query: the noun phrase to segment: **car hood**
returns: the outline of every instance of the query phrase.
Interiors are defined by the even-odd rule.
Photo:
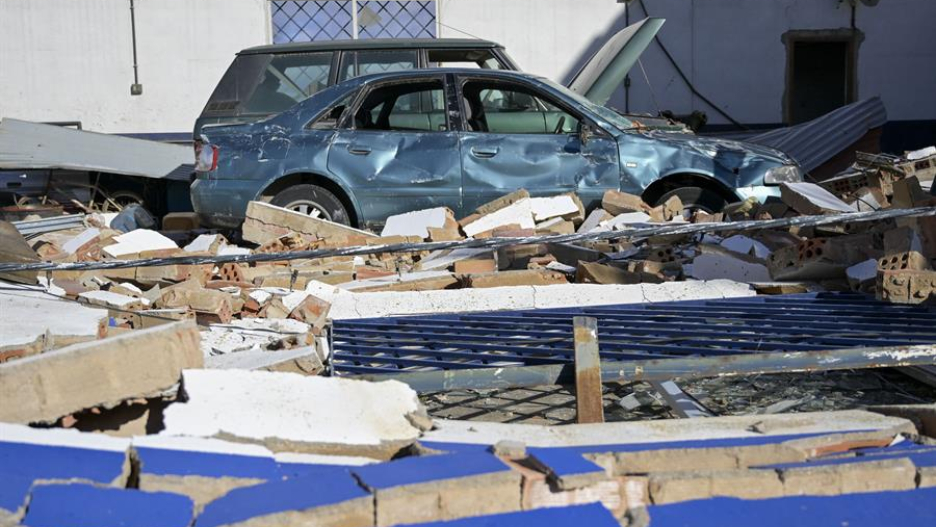
[[[610,98],[612,94],[623,82],[625,77],[652,41],[665,21],[663,18],[647,18],[618,32],[601,47],[578,72],[567,87],[573,91],[585,97],[596,104],[604,106]]]
[[[729,165],[738,166],[747,164],[740,161],[744,158],[758,158],[780,164],[792,164],[796,162],[781,151],[761,145],[739,141],[680,133],[671,133],[660,131],[649,131],[640,133],[656,140],[668,143],[675,147],[691,150],[711,158],[729,161]],[[732,164],[731,159],[737,160]]]

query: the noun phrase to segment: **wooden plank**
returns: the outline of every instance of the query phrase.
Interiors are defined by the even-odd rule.
[[[592,317],[573,317],[575,360],[577,423],[604,423],[599,350],[597,336],[597,319]]]

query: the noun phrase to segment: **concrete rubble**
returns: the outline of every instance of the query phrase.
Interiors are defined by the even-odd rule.
[[[133,524],[145,516],[167,526],[255,526],[299,524],[343,526],[446,525],[683,525],[685,519],[783,514],[792,524],[813,525],[795,513],[808,504],[847,518],[869,502],[892,514],[932,519],[936,485],[936,414],[933,366],[916,361],[912,377],[903,367],[880,375],[867,364],[854,370],[743,376],[729,382],[717,372],[702,381],[667,383],[705,417],[661,419],[672,402],[632,382],[596,383],[608,423],[575,425],[577,389],[559,392],[524,386],[510,392],[507,376],[490,386],[428,394],[398,380],[382,380],[370,361],[401,365],[399,373],[433,373],[456,380],[464,368],[551,365],[555,357],[525,353],[524,344],[544,341],[561,349],[568,310],[603,309],[640,329],[640,308],[666,314],[672,303],[744,305],[730,321],[698,313],[685,322],[674,311],[666,325],[691,329],[698,349],[744,334],[760,299],[783,301],[789,293],[864,295],[833,297],[837,303],[872,297],[898,306],[908,318],[926,317],[936,304],[936,215],[759,229],[768,220],[936,206],[936,198],[921,189],[934,177],[920,162],[936,155],[925,149],[907,156],[914,163],[883,164],[865,156],[848,172],[819,183],[783,183],[778,198],[730,203],[722,213],[687,210],[677,196],[653,207],[636,195],[610,190],[592,204],[571,193],[535,197],[523,189],[483,205],[462,219],[443,206],[390,217],[379,234],[254,201],[240,232],[206,231],[188,214],[165,217],[162,228],[119,232],[91,214],[80,226],[23,236],[3,224],[4,262],[82,264],[143,260],[132,264],[3,273],[0,310],[0,525],[98,525]],[[828,323],[829,342],[859,345],[819,312],[785,313],[763,347],[787,343],[804,352],[825,352],[783,323]],[[428,359],[414,351],[450,336],[467,326],[466,335],[503,355],[476,367],[457,349],[438,343]],[[649,346],[615,353],[659,362],[683,340],[647,320],[644,331],[660,337]],[[512,405],[542,405],[547,425],[485,422],[514,420],[505,408]],[[859,324],[872,348],[881,323],[873,312],[860,312],[841,324]],[[556,327],[540,334],[522,319],[528,309],[556,319]],[[360,378],[336,374],[336,363],[360,352]],[[708,232],[632,235],[640,229],[718,226]],[[355,341],[336,352],[335,327],[356,327]],[[598,345],[628,338],[598,327]],[[912,326],[914,344],[931,346],[930,333]],[[408,332],[406,316],[414,326],[427,324],[427,337]],[[500,325],[490,332],[470,323],[472,317]],[[908,357],[920,350],[903,348],[881,353]],[[394,345],[373,335],[393,328]],[[538,237],[578,234],[584,237],[542,240]],[[738,357],[725,345],[726,360]]]

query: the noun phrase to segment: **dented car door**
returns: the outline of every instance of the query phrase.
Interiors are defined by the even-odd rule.
[[[582,125],[592,128],[588,118],[536,87],[525,83],[490,78],[464,76],[459,82],[464,128],[461,134],[461,151],[464,174],[464,208],[468,210],[517,189],[524,188],[534,195],[553,194],[570,191],[576,191],[585,203],[596,203],[606,189],[617,189],[620,184],[620,167],[616,140],[604,134],[587,135],[580,133]]]
[[[457,133],[451,129],[446,103],[443,77],[421,77],[376,84],[366,89],[349,118],[335,136],[330,147],[327,162],[329,171],[353,189],[365,222],[382,221],[387,216],[413,210],[445,206],[457,211],[461,208],[461,170]]]

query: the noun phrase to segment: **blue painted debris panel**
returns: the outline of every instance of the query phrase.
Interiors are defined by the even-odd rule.
[[[280,477],[294,477],[310,475],[322,478],[341,477],[350,475],[352,470],[355,466],[316,464],[312,464],[289,462],[277,463],[277,471]]]
[[[604,469],[596,464],[584,458],[582,452],[572,450],[563,448],[528,448],[527,453],[535,458],[543,465],[549,468],[554,475],[559,478],[589,474],[604,474]]]
[[[778,527],[882,527],[886,526],[913,527],[933,527],[936,522],[936,487],[907,491],[855,494],[825,497],[790,497],[749,501],[732,498],[719,498],[648,507],[651,527],[714,527],[737,526]]]
[[[268,482],[263,484],[235,489],[224,496],[208,504],[197,520],[197,527],[214,527],[243,521],[252,518],[291,511],[301,511],[339,503],[350,500],[369,496],[368,492],[361,488],[350,474],[327,478],[313,474],[293,478]]]
[[[23,504],[32,482],[36,479],[79,479],[106,484],[113,483],[122,476],[127,453],[120,451],[91,449],[52,445],[42,445],[26,443],[0,442],[0,508],[13,511]]]
[[[409,525],[421,527],[619,527],[619,524],[611,513],[600,504],[594,504],[546,508],[517,512],[480,516],[448,521],[432,522]]]
[[[353,471],[369,489],[384,489],[398,486],[418,484],[449,479],[482,475],[506,471],[511,469],[493,454],[482,452],[447,454],[411,457],[389,462],[354,468]]]
[[[34,527],[186,527],[191,523],[193,515],[193,503],[188,497],[170,493],[96,487],[84,484],[39,485],[32,490],[29,508],[22,524]]]
[[[145,474],[159,475],[221,477],[268,479],[278,476],[278,468],[274,459],[270,457],[192,451],[188,450],[141,447],[135,447],[141,466],[141,472]]]

